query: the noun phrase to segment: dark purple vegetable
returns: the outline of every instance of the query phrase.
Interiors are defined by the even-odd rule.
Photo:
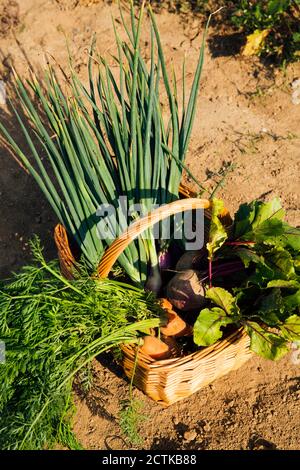
[[[173,264],[173,259],[172,254],[170,250],[168,250],[160,252],[158,259],[159,263],[159,266],[161,270],[164,270],[172,268]]]
[[[167,297],[172,304],[172,305],[181,310],[186,311],[201,308],[206,304],[205,293],[205,287],[201,280],[201,273],[195,270],[189,269],[190,270],[183,271],[175,275],[167,285]]]
[[[204,256],[205,254],[205,250],[201,249],[202,250],[193,250],[187,251],[181,256],[176,265],[176,270],[179,271],[184,271],[188,269],[195,269],[199,264],[199,263]]]
[[[151,268],[151,271],[145,285],[145,290],[150,291],[158,295],[162,287],[162,280],[159,267],[156,265]]]

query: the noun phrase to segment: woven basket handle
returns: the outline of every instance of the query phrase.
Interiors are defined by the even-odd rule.
[[[211,202],[205,199],[191,198],[181,199],[162,206],[156,209],[140,219],[131,224],[125,232],[113,242],[103,255],[97,270],[98,277],[102,278],[106,278],[111,270],[114,264],[120,255],[132,241],[148,228],[172,215],[189,210],[196,209],[209,209],[211,206]]]

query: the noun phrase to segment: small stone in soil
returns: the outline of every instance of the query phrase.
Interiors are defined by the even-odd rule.
[[[197,436],[197,432],[194,430],[190,430],[192,431],[185,431],[183,436],[186,441],[190,442],[195,440]]]

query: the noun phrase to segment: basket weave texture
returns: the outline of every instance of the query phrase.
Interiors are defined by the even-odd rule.
[[[249,347],[250,339],[242,327],[215,344],[183,357],[179,357],[161,360],[155,360],[140,351],[136,352],[136,346],[130,345],[122,345],[123,357],[123,367],[126,375],[130,380],[134,372],[134,384],[152,399],[164,405],[169,405],[189,396],[218,378],[243,365],[252,355]],[[99,265],[97,273],[99,277],[107,277],[116,260],[133,239],[155,223],[179,212],[192,209],[205,209],[205,215],[209,218],[210,202],[206,200],[196,199],[188,188],[182,187],[181,194],[184,199],[170,203],[156,210],[132,224],[126,232],[113,242],[104,254]],[[72,278],[72,273],[76,267],[76,261],[71,251],[67,234],[65,228],[60,224],[55,227],[54,236],[57,248],[62,273],[68,278]],[[227,212],[223,218],[228,220],[229,216]]]

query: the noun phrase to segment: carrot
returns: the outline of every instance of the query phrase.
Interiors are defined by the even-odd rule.
[[[171,303],[172,302],[170,302],[165,298],[161,298],[160,300],[159,298],[162,308],[165,308],[163,309],[167,310],[171,309],[171,311],[173,307]]]
[[[140,351],[154,359],[166,359],[170,357],[171,355],[171,346],[168,345],[164,342],[157,338],[153,336],[145,336],[143,339],[143,344],[140,348]]]
[[[192,334],[190,326],[173,310],[172,305],[167,299],[161,299],[161,304],[165,311],[168,319],[167,324],[160,329],[161,333],[166,336],[171,336],[178,337],[190,334]]]
[[[166,336],[180,336],[182,332],[186,329],[186,323],[176,312],[172,310],[169,310],[165,313],[167,313],[168,321],[167,325],[163,327],[161,327],[161,333]]]

